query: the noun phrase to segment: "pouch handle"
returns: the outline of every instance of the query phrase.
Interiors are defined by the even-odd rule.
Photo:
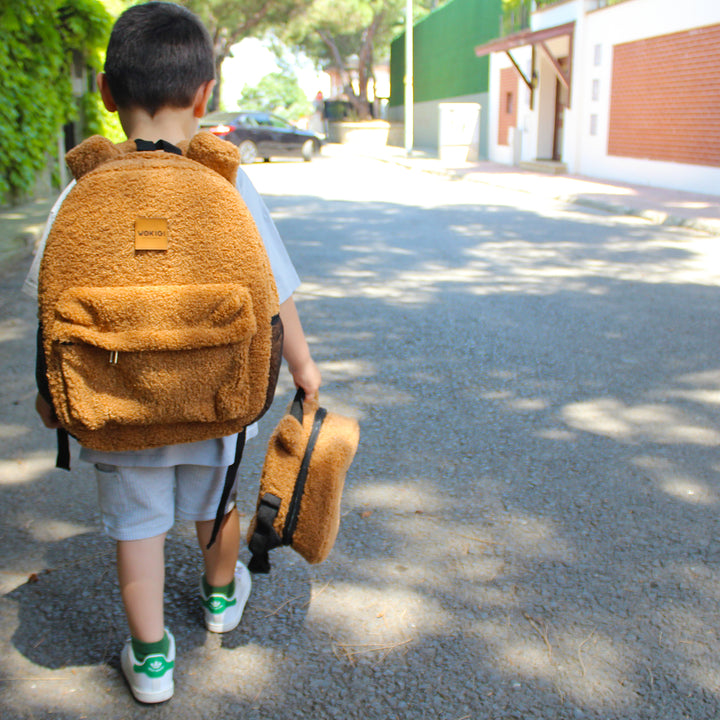
[[[297,390],[291,405],[289,412],[301,425],[303,421],[304,411],[303,403],[305,398],[305,391],[301,388],[297,388]]]

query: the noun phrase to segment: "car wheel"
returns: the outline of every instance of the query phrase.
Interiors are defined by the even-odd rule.
[[[240,155],[240,160],[242,164],[249,164],[254,163],[257,158],[258,153],[257,146],[250,140],[242,141],[238,147]]]
[[[312,158],[315,153],[315,144],[313,140],[309,139],[303,144],[301,152],[304,161],[309,162]]]

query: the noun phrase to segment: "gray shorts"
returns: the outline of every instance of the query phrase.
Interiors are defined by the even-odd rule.
[[[181,465],[170,467],[123,467],[101,464],[95,464],[102,524],[109,536],[116,540],[124,541],[145,539],[166,533],[172,527],[176,518],[195,522],[211,520],[215,518],[222,495],[227,468],[190,465]],[[236,483],[231,491],[224,513],[229,512],[235,505]]]

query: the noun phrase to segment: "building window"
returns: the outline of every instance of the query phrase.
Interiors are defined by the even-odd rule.
[[[600,89],[600,82],[597,78],[592,81],[592,101],[599,101]]]
[[[518,95],[519,91],[517,73],[513,67],[502,68],[500,75],[499,102],[498,115],[498,145],[507,146],[510,144],[510,128],[517,127]]]
[[[601,44],[596,44],[594,47],[594,66],[600,66],[602,59],[602,48]]]
[[[598,114],[590,114],[590,136],[597,136],[598,124]]]

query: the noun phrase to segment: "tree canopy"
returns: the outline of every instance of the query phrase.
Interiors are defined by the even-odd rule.
[[[239,102],[243,110],[254,111],[265,111],[274,113],[290,121],[295,121],[304,116],[309,115],[312,111],[312,106],[299,84],[297,77],[290,67],[285,66],[278,71],[264,76],[255,87],[244,87]]]
[[[216,110],[219,106],[222,79],[221,68],[225,59],[231,55],[232,47],[245,37],[262,36],[264,32],[282,26],[305,11],[311,5],[311,0],[179,0],[181,4],[197,14],[205,24],[213,40],[216,69],[217,85],[209,106],[209,110]]]
[[[359,117],[368,117],[368,85],[373,76],[373,69],[376,59],[388,59],[391,39],[404,27],[406,0],[312,0],[306,11],[297,17],[282,30],[282,38],[293,46],[301,49],[321,66],[334,69],[340,78],[346,95],[353,104]],[[438,0],[414,0],[414,11],[416,19],[425,15],[439,4]]]

